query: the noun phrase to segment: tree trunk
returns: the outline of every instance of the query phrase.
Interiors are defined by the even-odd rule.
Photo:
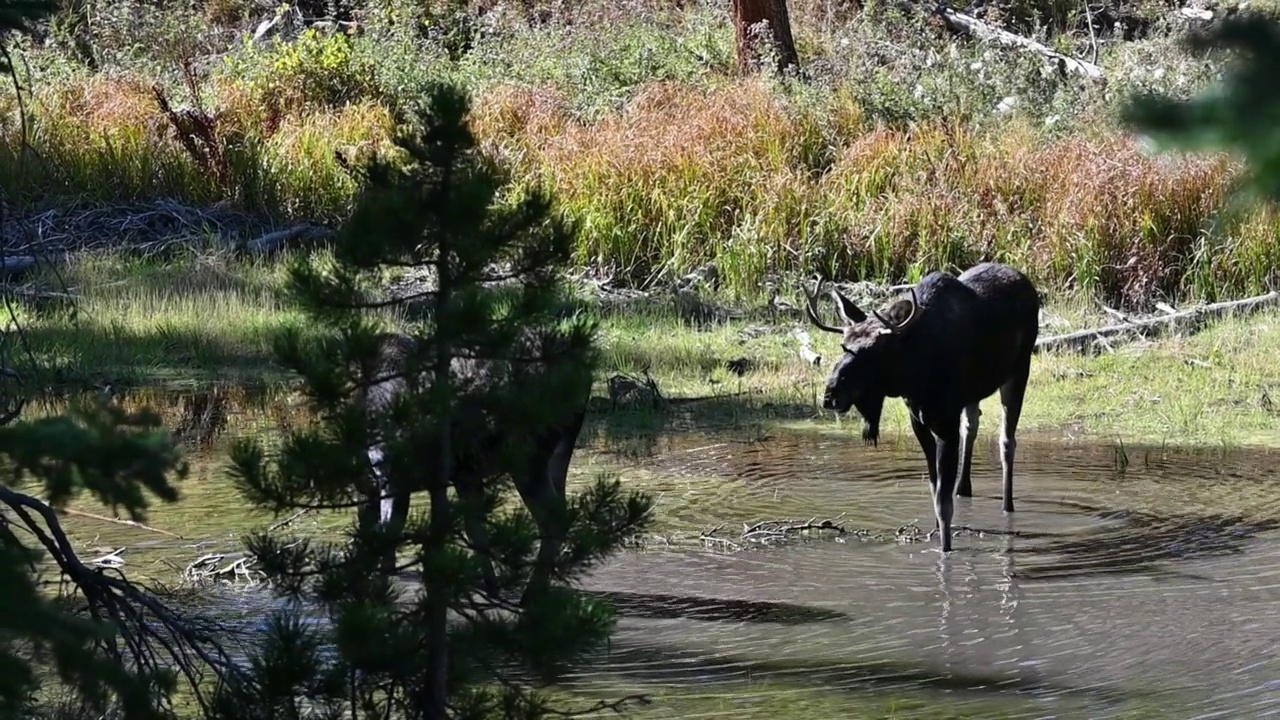
[[[756,35],[763,29],[771,34],[773,52],[779,73],[784,72],[789,68],[798,69],[799,61],[791,30],[786,0],[733,0],[734,15],[737,45],[738,67],[741,72],[750,72],[754,65],[761,60],[760,38]]]

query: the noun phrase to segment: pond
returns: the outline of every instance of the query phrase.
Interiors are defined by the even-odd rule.
[[[1258,717],[1280,711],[1280,616],[1273,611],[1280,592],[1280,475],[1270,454],[1076,446],[1026,440],[1021,443],[1015,478],[1016,513],[1007,519],[1000,510],[998,453],[994,442],[981,443],[974,474],[975,498],[958,500],[957,521],[963,528],[950,556],[941,556],[932,542],[902,543],[850,537],[727,553],[690,549],[628,553],[593,575],[590,587],[617,593],[626,613],[611,648],[589,672],[626,683],[724,693],[774,679],[800,717],[805,692],[911,691],[953,710],[999,699],[1010,717],[1126,717],[1143,709],[1165,717]],[[657,473],[716,476],[723,485],[723,520],[749,522],[786,503],[790,515],[827,517],[846,512],[848,525],[887,531],[912,521],[933,527],[922,457],[912,443],[869,449],[856,440],[788,433],[748,446],[686,435],[644,463]]]
[[[650,438],[639,454],[593,436],[575,457],[575,482],[605,468],[656,494],[662,537],[619,555],[590,576],[585,587],[615,599],[623,613],[612,643],[571,679],[582,692],[647,692],[656,700],[635,717],[770,717],[857,716],[874,702],[913,697],[919,704],[892,709],[892,717],[916,717],[918,712],[973,712],[984,717],[1260,717],[1280,712],[1280,612],[1280,470],[1272,453],[1240,449],[1117,448],[1027,437],[1020,440],[1015,476],[1015,514],[1000,513],[998,451],[993,438],[984,435],[976,449],[973,499],[957,499],[955,552],[943,557],[933,542],[902,533],[903,526],[934,527],[922,456],[911,438],[865,447],[855,435],[772,429],[764,436],[733,432],[664,432]],[[224,480],[211,470],[185,484],[183,508],[157,508],[152,525],[184,528],[181,540],[82,518],[72,521],[77,538],[107,547],[129,544],[137,551],[230,549],[241,530],[270,518],[245,514]],[[777,545],[742,540],[742,525],[783,518],[833,518],[849,532],[824,532]],[[273,604],[264,592],[227,591],[226,613],[249,622]],[[699,542],[698,536],[716,525],[726,542]],[[332,526],[332,520],[305,520],[316,531]]]

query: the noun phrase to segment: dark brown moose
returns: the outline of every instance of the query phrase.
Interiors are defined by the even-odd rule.
[[[516,343],[516,353],[531,362],[457,358],[451,362],[455,390],[467,397],[455,413],[451,437],[466,440],[455,444],[451,482],[463,503],[481,504],[483,480],[493,474],[495,451],[511,438],[505,437],[502,416],[476,400],[497,382],[519,381],[513,375],[519,366],[537,372],[541,364],[559,352],[555,340],[536,332],[525,331]],[[564,415],[551,419],[533,436],[524,473],[512,473],[515,486],[539,530],[539,550],[532,576],[525,592],[525,600],[548,585],[565,538],[560,521],[566,510],[566,481],[572,454],[584,421],[593,381],[589,367],[572,379],[572,401]],[[385,412],[406,389],[405,366],[418,341],[409,335],[386,332],[379,336],[378,359],[370,385],[356,399],[371,413]],[[402,530],[407,518],[412,488],[396,487],[380,468],[384,460],[384,443],[375,441],[368,452],[380,497],[372,497],[358,515],[362,529],[380,522]],[[489,549],[483,514],[469,511],[463,518],[463,527],[471,542],[482,555]],[[423,437],[414,445],[423,449],[422,473],[438,472],[435,456],[438,442]],[[393,572],[396,557],[391,549],[381,559],[384,572]],[[499,591],[491,568],[484,577],[491,593]]]
[[[882,313],[873,311],[871,318],[835,289],[831,291],[845,327],[825,325],[816,314],[815,295],[808,295],[807,313],[811,322],[822,330],[841,335],[844,354],[830,372],[822,406],[842,414],[855,407],[864,420],[863,441],[875,445],[885,397],[902,397],[909,411],[912,427],[926,458],[942,551],[950,552],[954,496],[972,497],[970,471],[982,400],[999,390],[1004,414],[1000,440],[1003,477],[1003,512],[1013,513],[1013,466],[1016,444],[1015,438],[1039,327],[1040,296],[1030,280],[1019,271],[999,263],[981,263],[956,276],[942,272],[930,273]],[[962,466],[959,457],[961,435],[964,441]]]

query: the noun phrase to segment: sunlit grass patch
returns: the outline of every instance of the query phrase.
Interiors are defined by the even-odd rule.
[[[1280,444],[1280,369],[1273,360],[1280,352],[1280,312],[1271,312],[1218,322],[1195,334],[1120,345],[1114,351],[1094,356],[1050,352],[1035,356],[1020,427],[1022,431],[1076,439],[1179,444]],[[786,331],[746,338],[750,323],[732,322],[701,331],[671,315],[653,313],[645,320],[631,319],[606,327],[606,366],[631,372],[648,365],[655,380],[671,396],[700,396],[751,391],[731,404],[734,415],[701,416],[713,424],[737,423],[745,428],[770,423],[857,436],[862,424],[856,413],[840,419],[820,407],[821,390],[839,349],[832,338],[813,332],[814,349],[824,357],[822,368],[811,368],[799,358],[797,341]],[[911,441],[911,430],[901,401],[889,400],[882,421],[882,438]],[[1077,299],[1065,298],[1049,312],[1070,319],[1077,327],[1109,324]],[[997,437],[1002,412],[997,394],[983,402],[982,436]],[[723,369],[722,362],[735,357],[751,358],[755,368],[739,378]],[[708,409],[724,409],[728,404],[708,403]]]
[[[845,88],[795,97],[754,78],[705,86],[667,82],[646,83],[623,109],[590,122],[573,118],[559,92],[497,88],[481,97],[475,122],[480,135],[529,179],[548,183],[582,228],[578,262],[614,268],[634,280],[715,260],[731,290],[748,292],[771,272],[822,268],[836,278],[910,279],[932,269],[963,267],[991,257],[1016,263],[1044,284],[1142,301],[1154,293],[1210,292],[1230,281],[1239,292],[1266,286],[1276,245],[1246,230],[1253,216],[1220,216],[1239,174],[1238,163],[1223,155],[1177,157],[1145,155],[1134,138],[1110,132],[1054,140],[1026,123],[1010,122],[985,130],[935,120],[900,129],[873,123]],[[1229,267],[1214,258],[1228,245],[1249,260]]]
[[[25,331],[38,358],[61,370],[64,377],[128,384],[190,384],[198,382],[261,382],[281,379],[281,372],[272,366],[271,345],[275,332],[301,318],[278,295],[284,272],[281,263],[230,261],[225,253],[195,252],[152,262],[125,259],[107,254],[81,256],[61,273],[61,278],[48,275],[37,281],[52,288],[63,284],[79,297],[73,309],[24,309]]]
[[[641,720],[700,718],[787,719],[840,717],[855,720],[999,720],[1026,716],[1027,711],[1042,709],[1042,701],[1021,695],[990,681],[983,682],[980,671],[939,676],[910,663],[843,661],[824,664],[819,660],[795,662],[760,660],[758,668],[724,666],[725,658],[706,658],[711,669],[706,679],[690,679],[686,685],[678,676],[668,681],[628,681],[625,675],[580,682],[570,691],[562,691],[566,697],[606,700],[638,692],[648,695],[651,704],[629,706],[630,715]],[[1136,693],[1116,704],[1116,717],[1131,720],[1154,720],[1168,716],[1168,703]],[[1057,699],[1063,710],[1076,707],[1079,700],[1070,690]]]
[[[271,354],[274,334],[303,318],[281,295],[285,262],[234,258],[223,252],[196,250],[161,260],[136,260],[109,254],[85,255],[62,272],[62,281],[79,299],[74,310],[31,303],[16,306],[38,359],[58,367],[58,378],[76,384],[110,383],[122,387],[149,385],[200,387],[230,383],[277,384],[290,379]],[[813,331],[814,350],[824,357],[818,369],[800,357],[795,321],[777,325],[761,319],[692,322],[670,305],[654,304],[630,311],[602,313],[599,340],[602,356],[586,435],[599,434],[624,455],[633,439],[678,429],[731,428],[760,433],[775,422],[854,435],[862,424],[854,414],[838,421],[820,407],[823,385],[840,351],[833,338]],[[1280,351],[1280,311],[1221,321],[1191,336],[1120,345],[1112,352],[1090,357],[1049,352],[1035,356],[1021,427],[1024,431],[1149,443],[1280,443],[1280,370],[1272,360]],[[642,377],[647,372],[669,403],[657,409],[643,403],[611,400],[608,378],[618,373]],[[1079,296],[1060,295],[1050,302],[1046,315],[1076,328],[1110,323]],[[887,402],[881,430],[885,438],[909,439],[911,431],[900,402]],[[998,396],[985,401],[982,434],[998,433],[1000,410]],[[37,284],[54,289],[61,283],[46,275]],[[1067,327],[1041,329],[1046,336]]]
[[[332,221],[344,216],[355,190],[355,181],[334,155],[339,151],[356,166],[387,140],[393,127],[387,107],[369,99],[334,108],[314,108],[305,113],[264,119],[254,99],[233,83],[203,91],[204,119],[183,120],[198,128],[191,140],[209,160],[194,157],[170,119],[162,111],[149,83],[139,76],[124,76],[75,78],[40,90],[27,118],[29,151],[21,152],[20,124],[6,124],[0,136],[0,178],[11,178],[17,190],[14,200],[36,207],[86,200],[104,203],[166,198],[197,206],[225,202],[282,220]],[[186,97],[169,91],[168,102],[185,113]]]
[[[1029,393],[1027,421],[1040,426],[1081,426],[1088,434],[1113,436],[1127,442],[1139,440],[1174,443],[1275,445],[1280,442],[1280,369],[1273,360],[1280,351],[1280,314],[1274,311],[1252,317],[1225,320],[1191,336],[1125,346],[1096,358],[1045,355],[1035,363]]]

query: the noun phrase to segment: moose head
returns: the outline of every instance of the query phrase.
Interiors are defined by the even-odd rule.
[[[830,291],[845,327],[837,327],[823,323],[816,310],[816,295],[821,283],[820,279],[813,295],[806,293],[808,319],[820,330],[840,335],[843,354],[832,369],[824,391],[823,407],[843,414],[855,407],[864,420],[863,441],[870,445],[877,445],[880,419],[885,396],[894,395],[896,370],[901,361],[899,340],[901,335],[923,316],[913,287],[909,298],[898,299],[885,314],[873,310],[870,318],[851,300],[834,288]],[[905,319],[896,319],[905,314]]]

